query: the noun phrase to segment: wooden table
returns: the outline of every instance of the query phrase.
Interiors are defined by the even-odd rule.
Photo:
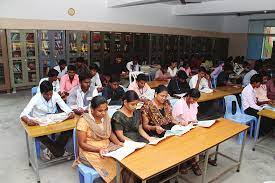
[[[168,81],[158,81],[154,80],[154,81],[147,82],[147,83],[150,87],[151,88],[156,88],[160,85],[168,85]]]
[[[207,101],[219,99],[224,97],[225,96],[230,95],[230,93],[228,92],[216,89],[217,90],[213,90],[215,91],[211,93],[201,93],[201,95],[199,99],[198,98],[198,102],[205,102]]]
[[[66,131],[74,129],[79,118],[77,115],[74,119],[65,120],[65,121],[46,126],[27,126],[22,120],[21,123],[24,128],[25,132],[27,149],[29,166],[31,166],[36,174],[37,180],[38,183],[40,182],[39,168],[41,168],[54,163],[60,162],[66,160],[74,155],[72,155],[68,157],[64,157],[56,158],[52,160],[45,162],[39,162],[37,156],[35,138],[42,136]]]
[[[260,139],[258,139],[259,137],[260,125],[262,116],[265,117],[273,119],[273,122],[275,122],[274,120],[275,118],[275,111],[268,109],[264,109],[258,112],[259,117],[256,129],[256,136],[253,149],[251,150],[255,151],[255,148],[258,147],[262,150],[266,151],[270,153],[275,154],[275,151],[273,147],[273,149],[268,146],[260,144],[262,143],[260,142],[262,142],[267,138],[271,136],[271,134],[267,135],[264,137]]]
[[[238,94],[242,92],[243,88],[244,87],[239,86],[239,87],[228,86],[225,86],[221,87],[217,87],[216,90],[224,91],[230,93],[231,95],[236,94]]]
[[[153,177],[167,170],[177,166],[189,159],[205,151],[206,151],[206,155],[205,160],[208,160],[209,156],[209,149],[215,146],[217,146],[215,154],[215,160],[218,154],[231,160],[235,162],[236,164],[225,171],[228,171],[236,167],[239,172],[245,143],[245,138],[244,138],[242,143],[240,155],[238,160],[235,160],[223,154],[218,152],[218,145],[240,133],[245,131],[245,137],[247,131],[249,127],[232,121],[221,118],[210,128],[204,128],[198,127],[194,129],[180,137],[174,136],[166,139],[155,146],[147,145],[143,148],[135,152],[119,162],[117,160],[117,182],[121,181],[120,180],[120,166],[127,168],[144,182]],[[202,179],[202,183],[206,182],[206,178],[207,168],[208,161],[204,161],[204,169]],[[221,172],[216,178],[222,174]]]

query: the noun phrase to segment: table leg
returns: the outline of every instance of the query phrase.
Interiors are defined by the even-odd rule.
[[[35,138],[31,138],[33,137],[29,138],[31,139],[32,153],[33,151],[32,157],[33,155],[33,161],[34,165],[33,168],[36,174],[37,179],[37,183],[40,183],[39,167],[39,163],[38,162],[36,149]]]
[[[254,146],[252,150],[255,151],[255,148],[257,144],[259,136],[260,126],[261,120],[261,116],[259,116],[258,123],[257,124],[255,137],[254,142]]]
[[[216,147],[215,157],[215,161],[217,161],[217,159],[219,148],[219,143]]]
[[[242,160],[244,148],[246,141],[247,129],[244,133],[244,137],[243,137],[241,149],[239,159],[239,164],[237,170],[238,173],[240,170]]]
[[[204,164],[204,168],[202,178],[202,183],[205,183],[206,181],[206,176],[208,164],[209,154],[209,150],[206,150],[206,152]]]
[[[27,132],[25,131],[26,142],[27,150],[28,158],[28,162],[29,166],[32,166],[30,160],[30,151],[29,140]]]
[[[121,168],[120,163],[117,159],[116,164],[116,183],[120,183],[121,181]]]

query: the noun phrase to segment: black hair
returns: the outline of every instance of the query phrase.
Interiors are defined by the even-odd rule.
[[[116,75],[112,75],[110,81],[110,83],[115,82],[120,82],[120,77]]]
[[[254,68],[254,70],[258,72],[263,66],[262,61],[256,61]]]
[[[84,71],[85,72],[81,72],[79,75],[79,81],[81,82],[86,79],[91,79],[92,78],[90,74],[91,73],[88,73]]]
[[[62,60],[59,60],[58,64],[60,65],[67,64],[67,63],[64,59],[60,59]]]
[[[155,93],[159,94],[160,93],[164,91],[167,91],[168,93],[168,88],[167,87],[163,85],[159,85],[155,90]]]
[[[225,63],[224,66],[224,71],[233,71],[233,66],[229,63]]]
[[[180,79],[187,79],[188,77],[185,71],[179,70],[177,73],[177,77]]]
[[[42,93],[46,93],[50,91],[53,91],[53,87],[51,83],[50,82],[45,80],[46,81],[43,81],[40,85],[40,92]]]
[[[140,60],[138,56],[134,56],[133,59],[133,61],[138,61],[139,63]]]
[[[95,109],[96,108],[103,104],[107,104],[107,100],[102,96],[95,96],[91,101],[91,108]]]
[[[136,79],[136,81],[146,81],[147,79],[146,75],[144,74],[139,74]]]
[[[201,95],[199,90],[194,88],[189,90],[188,90],[184,97],[188,97],[187,96],[198,99],[198,97],[199,99]]]
[[[74,65],[69,65],[67,68],[68,71],[75,71],[75,73],[77,69],[76,68]]]
[[[90,70],[94,70],[98,71],[99,69],[98,65],[94,63],[91,63],[91,65],[89,67]]]
[[[266,73],[268,72],[263,71],[261,72],[260,73],[261,77],[265,77],[266,76],[270,79],[271,78],[270,74]]]
[[[205,67],[200,67],[198,71],[198,72],[202,72],[207,73],[207,69],[206,71]]]
[[[123,54],[117,54],[115,58],[123,58],[122,55]]]
[[[161,69],[166,69],[167,70],[168,69],[168,65],[166,64],[161,64]]]
[[[52,68],[53,69],[50,69],[47,75],[49,77],[53,77],[58,76],[59,72],[58,74],[58,71]]]
[[[262,83],[262,78],[260,74],[256,74],[252,76],[250,80],[250,84],[257,83],[259,82]]]
[[[76,60],[76,62],[83,63],[85,62],[83,61],[85,61],[83,57],[77,57]]]
[[[139,96],[138,95],[135,91],[131,90],[127,91],[124,95],[122,99],[122,101],[126,100],[128,102],[132,102],[136,100],[139,100]]]

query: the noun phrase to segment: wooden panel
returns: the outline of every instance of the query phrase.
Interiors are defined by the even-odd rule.
[[[224,119],[219,119],[212,127],[208,128],[204,128],[198,127],[194,129],[180,137],[173,136],[161,142],[155,146],[151,145],[147,145],[143,148],[135,152],[127,157],[121,161],[122,165],[136,174],[140,178],[144,180],[175,165],[179,164],[185,160],[210,148],[226,140],[247,129],[248,129],[248,126],[237,123]]]
[[[9,68],[8,59],[7,50],[6,37],[5,30],[0,30],[0,91],[6,90],[8,93],[10,89],[10,81]]]

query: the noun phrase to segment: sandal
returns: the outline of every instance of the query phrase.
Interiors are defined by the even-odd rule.
[[[208,159],[208,163],[213,166],[217,166],[217,161],[215,160]]]
[[[202,172],[198,164],[196,163],[198,162],[194,162],[194,164],[193,162],[191,167],[193,171],[196,176],[201,176],[202,174]]]

